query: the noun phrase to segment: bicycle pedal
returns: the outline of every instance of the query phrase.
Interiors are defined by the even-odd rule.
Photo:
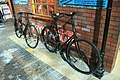
[[[21,30],[18,32],[22,34],[22,31]]]
[[[53,52],[57,54],[60,52],[58,51]]]

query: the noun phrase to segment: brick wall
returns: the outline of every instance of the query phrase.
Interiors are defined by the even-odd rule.
[[[15,11],[16,12],[21,12],[19,11],[27,12],[31,12],[31,8],[30,5],[14,5]]]
[[[82,35],[80,37],[89,39],[90,40],[96,45],[99,50],[101,50],[103,34],[105,23],[106,13],[106,9],[96,9],[80,8],[64,7],[62,7],[58,6],[57,8],[57,12],[63,12],[68,13],[72,11],[77,11],[78,13],[75,17],[75,22],[77,23],[75,23],[77,30],[78,33]],[[115,55],[116,48],[118,39],[118,24],[120,20],[120,0],[113,0],[113,7],[111,15],[109,30],[107,41],[105,52],[105,67],[106,71],[110,72],[111,71],[114,58],[116,58]],[[70,29],[69,26],[66,26],[68,30]]]

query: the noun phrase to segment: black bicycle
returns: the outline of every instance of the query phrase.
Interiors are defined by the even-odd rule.
[[[21,38],[22,34],[23,35],[27,44],[30,48],[36,48],[38,44],[39,40],[39,36],[38,31],[35,26],[36,25],[31,25],[29,18],[29,15],[34,15],[31,13],[23,12],[19,12],[17,13],[19,17],[18,18],[16,22],[18,23],[14,25],[16,26],[15,29],[15,33],[18,38]],[[27,22],[25,24],[22,19],[23,19],[23,14],[25,19],[26,20],[23,20]]]
[[[39,40],[39,35],[37,30],[35,26],[36,25],[31,25],[29,18],[29,15],[34,15],[32,13],[26,12],[20,12],[16,13],[18,14],[18,18],[16,15],[13,2],[11,1],[13,0],[10,0],[11,5],[14,19],[14,25],[15,33],[18,38],[22,38],[20,37],[23,35],[27,44],[30,48],[36,48],[38,44]],[[23,19],[23,15],[25,15],[25,18],[24,16],[26,23],[24,23],[22,19]]]
[[[84,74],[91,74],[95,72],[99,68],[101,60],[100,53],[94,44],[90,41],[86,39],[82,38],[78,38],[76,34],[76,31],[74,19],[73,16],[77,13],[75,12],[70,13],[72,14],[61,13],[53,14],[52,17],[53,18],[52,22],[50,26],[45,26],[42,31],[43,42],[46,48],[51,52],[55,52],[59,51],[61,56],[71,67],[79,72],[83,73]],[[64,42],[61,42],[60,40],[59,29],[57,25],[57,21],[61,18],[63,17],[66,16],[71,17],[65,22],[66,23],[62,26],[64,30],[65,27],[67,23],[68,24],[72,25],[72,29],[73,35],[68,39]],[[92,55],[96,56],[97,57],[92,57]],[[66,33],[63,34],[66,35]]]

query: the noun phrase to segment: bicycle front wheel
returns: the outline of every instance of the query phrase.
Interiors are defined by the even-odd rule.
[[[26,31],[25,32],[25,40],[27,45],[31,48],[36,48],[38,44],[39,40],[39,35],[37,30],[35,26],[33,25],[29,25]]]
[[[101,59],[100,54],[100,53],[96,47],[93,43],[86,39],[78,38],[80,39],[76,39],[69,43],[66,56],[69,62],[69,65],[74,69],[79,72],[83,73],[84,74],[91,74],[95,72],[99,68]]]

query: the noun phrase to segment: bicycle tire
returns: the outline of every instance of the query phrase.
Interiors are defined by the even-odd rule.
[[[93,43],[86,39],[80,38],[78,39],[76,39],[70,42],[67,49],[66,57],[69,63],[68,63],[71,67],[77,71],[82,73],[84,74],[88,74],[88,75],[93,73],[98,70],[99,67],[101,62],[100,52],[99,51]],[[92,54],[94,53],[96,57],[97,58],[92,58]]]
[[[25,40],[27,45],[31,48],[36,48],[39,42],[39,36],[38,31],[35,26],[36,25],[29,25],[25,32]]]
[[[21,28],[22,28],[24,24],[20,23],[22,22],[17,21],[17,24],[15,24],[15,28],[16,28],[15,31],[16,36],[19,38],[21,38],[22,34],[22,32],[23,32]],[[16,26],[17,26],[18,27],[16,27]]]
[[[56,33],[54,29],[52,31],[51,26],[45,26],[42,31],[42,36],[43,42],[47,50],[51,52],[55,52],[57,47],[56,45],[57,43],[56,42],[56,38],[54,37],[56,37],[55,33]]]

